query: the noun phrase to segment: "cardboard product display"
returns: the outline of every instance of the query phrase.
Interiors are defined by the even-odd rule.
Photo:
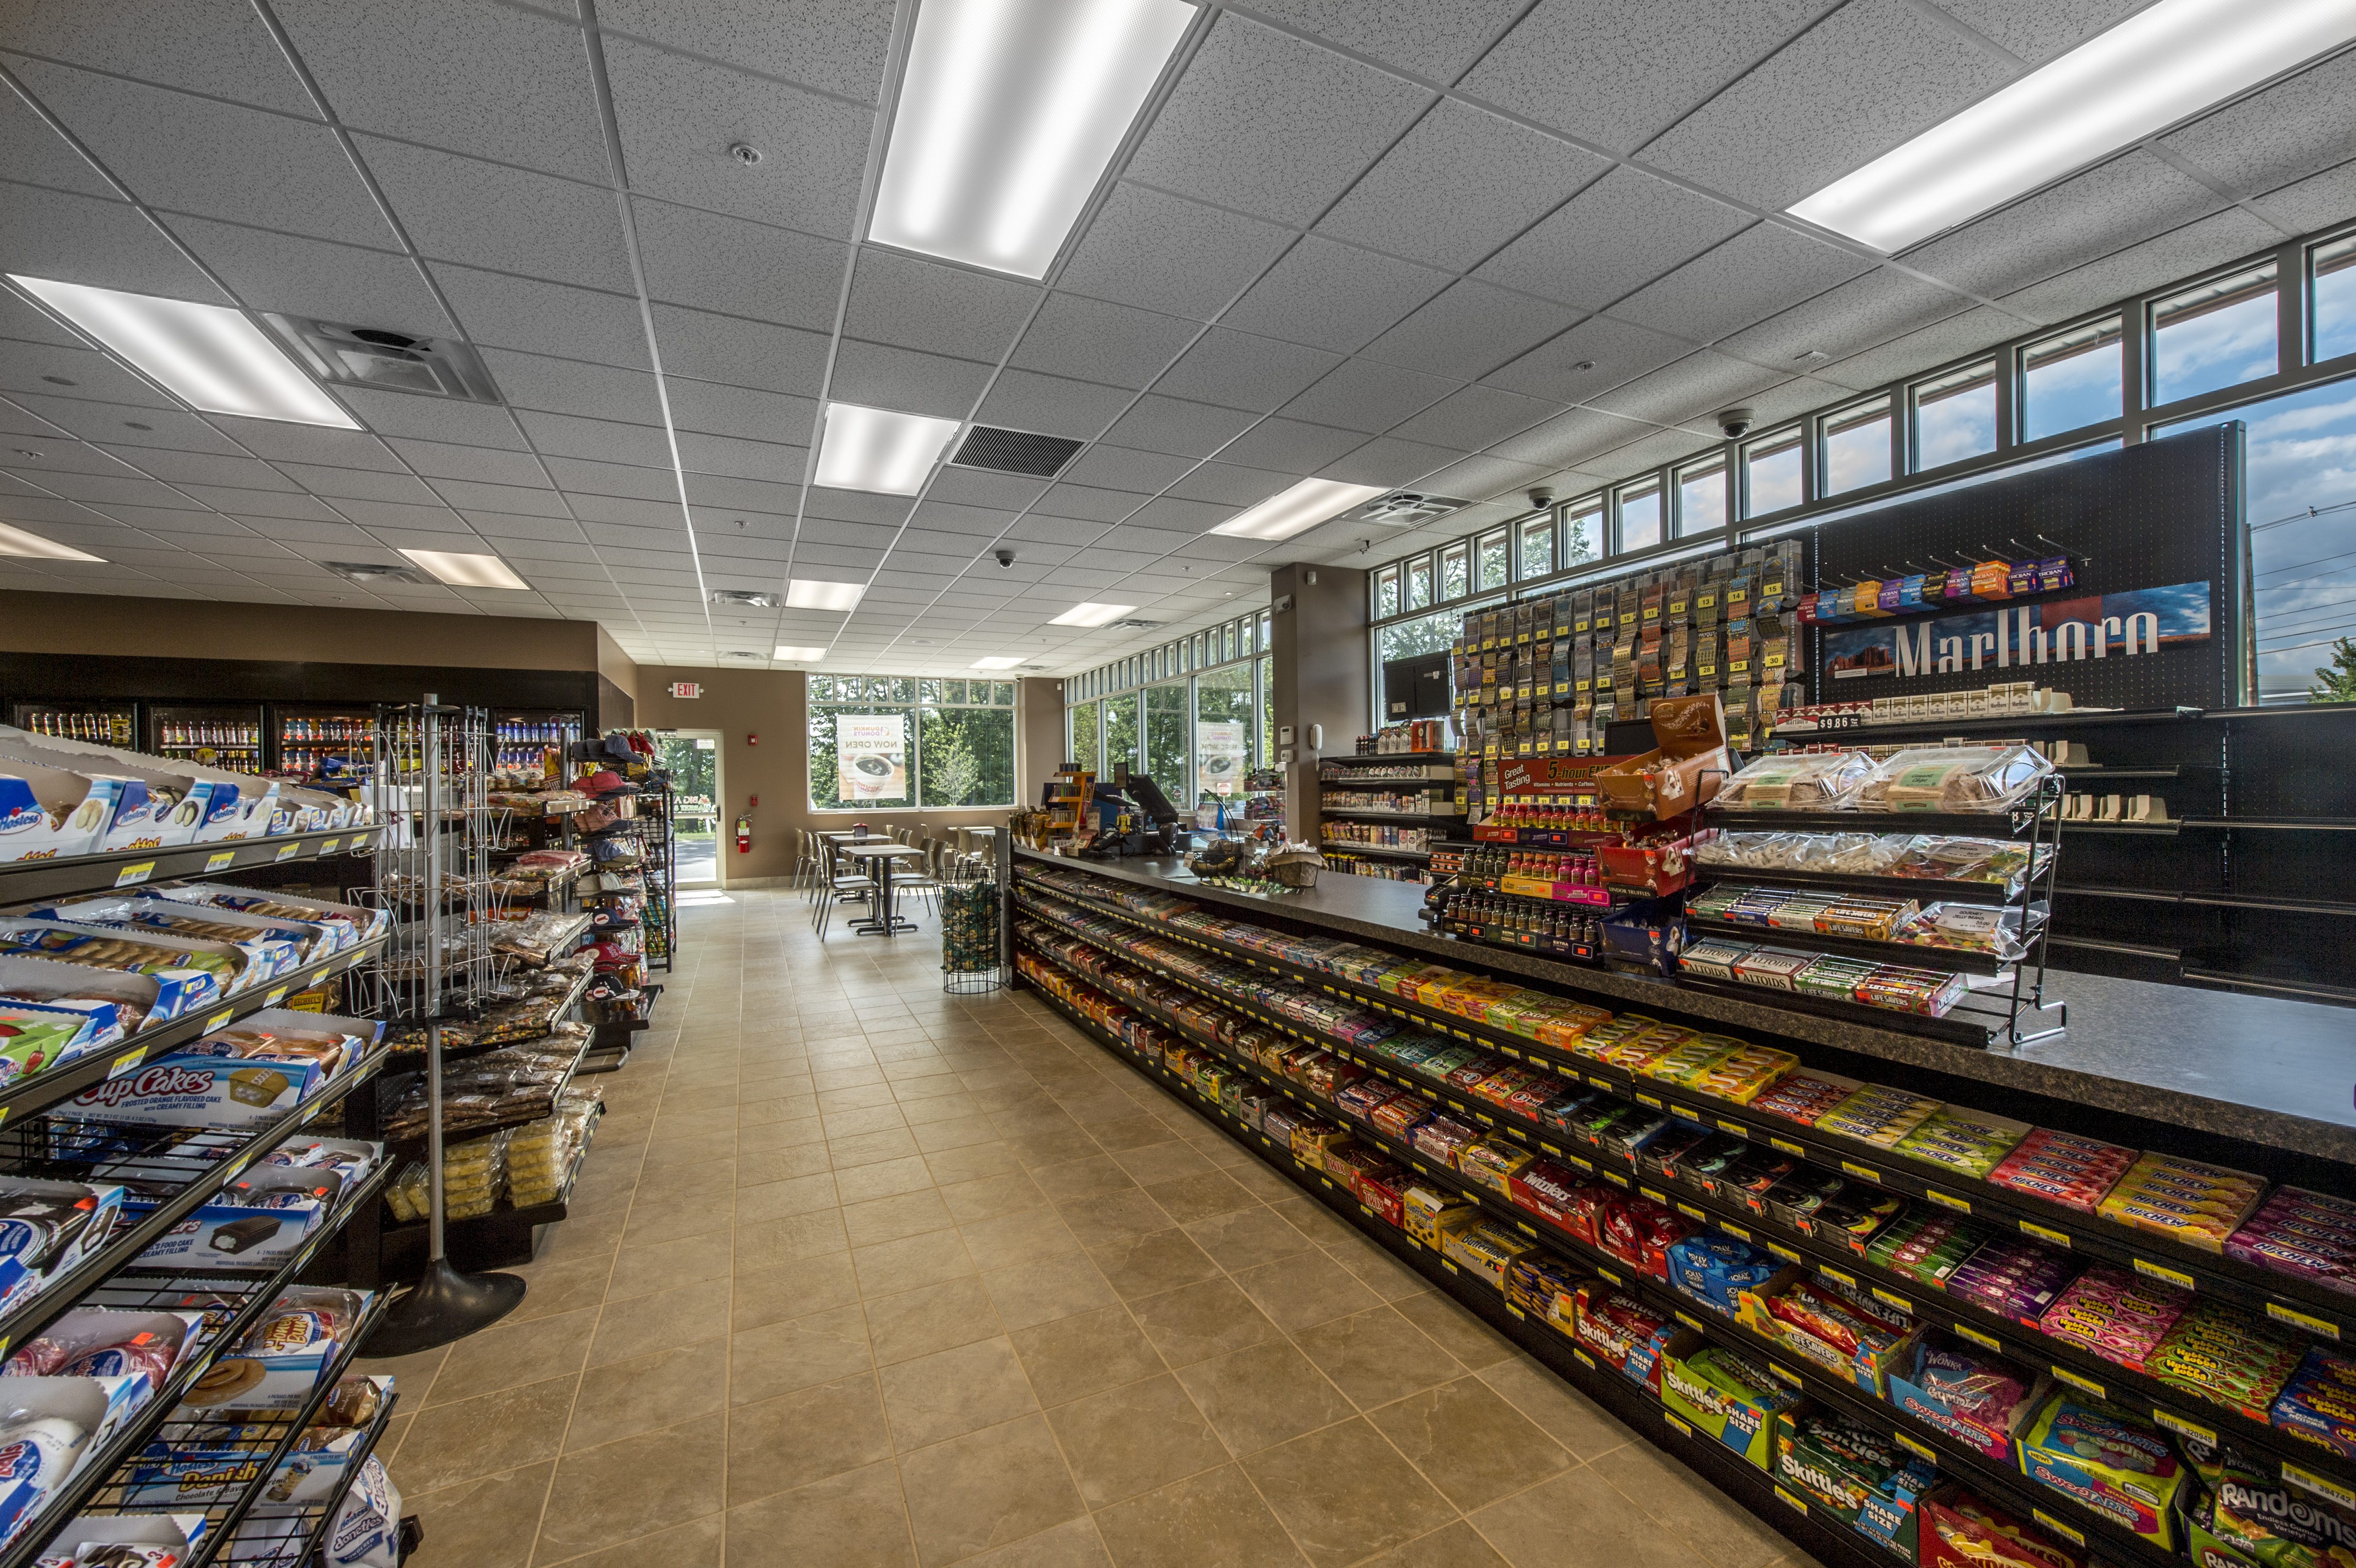
[[[282,922],[290,917],[257,914],[262,906],[275,906],[304,911],[331,938],[330,944],[312,955],[345,951],[390,927],[391,916],[385,910],[297,895],[282,890],[205,882],[186,882],[154,890],[152,897],[185,901],[203,907],[239,912]]]
[[[1755,1387],[1737,1387],[1722,1370],[1693,1360],[1711,1346],[1702,1336],[1688,1328],[1681,1330],[1665,1348],[1661,1394],[1665,1406],[1689,1423],[1698,1434],[1714,1439],[1763,1471],[1772,1465],[1775,1420],[1780,1412],[1796,1402],[1797,1394],[1778,1385],[1771,1376],[1763,1377]]]
[[[251,809],[241,812],[240,800],[249,798],[231,776],[207,777],[172,760],[133,753],[115,753],[46,737],[16,739],[0,731],[0,768],[17,763],[109,776],[121,782],[112,816],[88,853],[115,852],[183,845],[207,838],[253,836],[234,830],[252,816]],[[252,795],[256,798],[269,788],[265,780],[252,779]]]
[[[202,1513],[140,1513],[136,1514],[86,1514],[68,1522],[53,1535],[39,1563],[44,1568],[54,1563],[69,1568],[110,1568],[126,1560],[115,1548],[145,1549],[152,1553],[165,1553],[172,1563],[186,1563],[209,1533],[208,1517]]]
[[[78,1013],[89,1021],[80,1044],[66,1059],[116,1041],[145,1027],[162,1007],[161,987],[155,976],[86,967],[56,960],[13,954],[0,954],[0,998],[48,1010]],[[61,1058],[43,1063],[52,1067]]]
[[[248,955],[232,944],[195,940],[151,931],[130,932],[120,928],[48,919],[0,915],[0,948],[28,956],[45,957],[88,971],[145,974],[158,981],[158,1021],[203,1008],[249,987],[256,976]],[[134,971],[126,965],[78,961],[75,952],[81,947],[102,953],[108,944],[134,944],[155,955],[136,960],[145,967]]]
[[[0,1177],[0,1308],[34,1296],[103,1245],[117,1222],[125,1193],[118,1185]]]
[[[75,857],[92,853],[105,827],[111,822],[123,785],[122,779],[12,759],[0,759],[0,863]]]
[[[276,780],[225,770],[188,759],[170,758],[0,726],[0,752],[38,757],[39,751],[54,753],[63,766],[124,775],[172,785],[177,781],[208,784],[206,815],[191,833],[195,842],[225,841],[360,826],[369,819],[368,806],[359,801]]]
[[[149,1384],[144,1374],[105,1378],[78,1377],[20,1377],[6,1380],[12,1427],[20,1433],[35,1425],[45,1431],[46,1442],[20,1435],[0,1449],[0,1541],[9,1541],[37,1518],[48,1496],[77,1470],[84,1457],[99,1448],[144,1401]]]
[[[1944,1483],[1923,1495],[1918,1503],[1918,1568],[2086,1568],[2083,1554],[2061,1543],[1954,1483]],[[2218,1564],[2204,1564],[2204,1568],[2223,1568]]]
[[[1663,821],[1684,814],[1710,800],[1732,772],[1721,696],[1714,691],[1688,697],[1659,699],[1649,706],[1656,749],[1597,770],[1594,780],[1611,809],[1644,813]]]
[[[221,1055],[203,1039],[92,1086],[55,1108],[53,1115],[65,1118],[232,1129],[271,1120],[303,1101],[333,1075],[316,1060]],[[345,1034],[370,1046],[382,1037],[381,1021],[284,1008],[265,1008],[240,1020],[234,1028],[243,1033],[278,1029]],[[337,1072],[346,1071],[360,1052],[350,1052]]]

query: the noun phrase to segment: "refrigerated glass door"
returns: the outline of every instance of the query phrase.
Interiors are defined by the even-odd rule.
[[[273,710],[276,749],[273,765],[279,772],[308,778],[326,771],[365,771],[372,763],[375,729],[373,706],[362,704],[329,705],[277,705]]]
[[[166,758],[198,763],[235,772],[260,773],[263,761],[263,712],[259,705],[149,704],[147,718],[147,751]]]
[[[20,700],[10,703],[10,724],[37,735],[129,749],[136,745],[135,709],[132,703],[58,702],[36,700]]]

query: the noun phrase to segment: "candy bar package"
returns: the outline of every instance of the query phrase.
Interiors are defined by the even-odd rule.
[[[1738,1104],[1750,1104],[1798,1067],[1797,1058],[1793,1053],[1772,1048],[1736,1042],[1734,1047],[1691,1078],[1687,1085],[1699,1093]]]
[[[1479,1211],[1474,1204],[1430,1187],[1417,1185],[1411,1186],[1401,1195],[1405,1219],[1404,1228],[1412,1239],[1430,1248],[1440,1249],[1449,1235],[1471,1227],[1479,1218]]]
[[[2029,1124],[1948,1104],[1897,1141],[1893,1152],[1920,1162],[1941,1167],[1975,1178],[1986,1178],[2032,1129]]]
[[[1804,1403],[1778,1413],[1773,1473],[1778,1480],[1803,1493],[1906,1563],[1914,1563],[1917,1553],[1917,1501],[1938,1479],[1931,1463],[1900,1450],[1881,1435],[1837,1413]]]
[[[1868,1084],[1815,1118],[1814,1125],[1820,1131],[1835,1133],[1883,1147],[1891,1147],[1942,1109],[1941,1104],[1898,1089]]]
[[[1986,1233],[1969,1221],[1933,1209],[1908,1212],[1877,1234],[1866,1247],[1866,1257],[1879,1266],[1903,1275],[1933,1288],[1945,1288],[1950,1278],[1988,1239]]]
[[[34,1296],[103,1246],[119,1221],[125,1190],[120,1186],[0,1176],[0,1307],[11,1307]]]
[[[2308,1280],[2344,1294],[2356,1295],[2356,1204],[2301,1189],[2283,1187],[2270,1194],[2261,1208],[2229,1237],[2223,1247],[2225,1254],[2270,1271]]]
[[[2356,1361],[2337,1348],[2318,1344],[2311,1346],[2268,1411],[2268,1424],[2348,1458],[2356,1458]]]
[[[1987,1176],[1991,1183],[2043,1199],[2090,1214],[2137,1157],[2135,1150],[2044,1128],[2033,1128]]]
[[[1456,1163],[1459,1171],[1471,1182],[1510,1199],[1510,1179],[1532,1164],[1537,1157],[1529,1151],[1502,1139],[1483,1138],[1461,1148]]]
[[[1793,1278],[1740,1293],[1741,1320],[1753,1330],[1877,1396],[1883,1394],[1890,1369],[1901,1365],[1917,1330],[1911,1325],[1866,1307],[1820,1278]]]
[[[1517,1259],[1536,1251],[1534,1244],[1489,1221],[1480,1221],[1444,1238],[1441,1246],[1443,1257],[1503,1293],[1506,1270]]]
[[[1951,1483],[1935,1488],[1919,1502],[1919,1568],[2086,1568],[2083,1554]],[[2201,1568],[2225,1568],[2222,1564],[2204,1563]]]
[[[1901,922],[1892,937],[1897,941],[1928,948],[1981,954],[2009,962],[2021,956],[2026,948],[2019,934],[2019,912],[2012,907],[1941,901],[1922,909]]]
[[[186,1403],[206,1410],[283,1410],[301,1408],[366,1311],[371,1293],[325,1287],[295,1286],[284,1291],[247,1336],[200,1377],[186,1396]]]
[[[1505,1295],[1509,1305],[1545,1322],[1568,1336],[1575,1332],[1576,1292],[1582,1278],[1567,1262],[1540,1252],[1531,1252],[1515,1259],[1505,1274]]]
[[[2167,1383],[2261,1422],[2300,1363],[2306,1339],[2234,1306],[2211,1298],[2196,1298],[2176,1320],[2163,1339],[2147,1355],[2143,1370]]]
[[[1752,1108],[1804,1126],[1811,1125],[1863,1087],[1858,1081],[1811,1068],[1797,1068],[1751,1099]]]
[[[2146,1363],[2193,1301],[2192,1293],[2149,1281],[2109,1264],[2097,1264],[2078,1276],[2040,1316],[2038,1327],[2051,1338],[2085,1349],[2106,1360],[2136,1371],[2145,1371]]]
[[[1946,1289],[1954,1296],[1974,1302],[1987,1310],[2034,1328],[2076,1273],[2077,1264],[2070,1255],[2013,1236],[1997,1235],[1987,1240],[1946,1279]]]
[[[1735,1350],[1709,1344],[1688,1329],[1671,1341],[1665,1359],[1661,1394],[1665,1407],[1687,1419],[1701,1435],[1713,1438],[1763,1470],[1772,1461],[1775,1416],[1797,1403],[1798,1397],[1755,1361]]]
[[[1730,1318],[1737,1313],[1739,1293],[1762,1285],[1783,1266],[1762,1248],[1722,1232],[1711,1232],[1680,1239],[1667,1247],[1669,1281],[1680,1293]]]
[[[1659,1396],[1666,1346],[1678,1330],[1677,1326],[1634,1299],[1601,1283],[1590,1282],[1579,1286],[1576,1301],[1576,1336],[1580,1343],[1605,1365]]]
[[[1728,941],[1713,939],[1691,944],[1679,954],[1679,965],[1685,970],[1708,977],[1730,981],[1736,978],[1735,965],[1755,950],[1751,946]]]
[[[2005,1358],[1936,1332],[1919,1339],[1906,1366],[1889,1374],[1890,1402],[1969,1447],[2001,1461],[2010,1461],[2014,1439],[2041,1401],[2048,1383],[2035,1372]]]
[[[2186,1485],[2187,1472],[2165,1433],[2141,1415],[2065,1389],[2051,1395],[2018,1444],[2021,1472],[2165,1549],[2174,1548],[2176,1503]]]
[[[2186,1514],[2189,1555],[2201,1568],[2339,1568],[2356,1558],[2356,1515],[2300,1488],[2291,1488],[2273,1478],[2270,1467],[2227,1446],[2204,1464],[2195,1457],[2201,1487]]]
[[[2254,1208],[2265,1187],[2262,1178],[2154,1152],[2145,1152],[2098,1202],[2095,1212],[2119,1223],[2169,1237],[2201,1250],[2221,1253],[2225,1242]]]

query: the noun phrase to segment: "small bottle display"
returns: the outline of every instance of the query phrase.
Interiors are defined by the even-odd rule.
[[[280,716],[278,743],[278,767],[280,772],[308,776],[316,774],[331,763],[365,767],[372,759],[376,730],[372,714],[363,709],[341,712]]]
[[[578,717],[545,712],[511,712],[498,715],[494,723],[495,767],[500,771],[535,771],[541,767],[547,749],[553,747],[566,748],[582,738]]]
[[[133,741],[132,715],[128,709],[37,708],[20,710],[20,727],[37,735],[127,748]]]

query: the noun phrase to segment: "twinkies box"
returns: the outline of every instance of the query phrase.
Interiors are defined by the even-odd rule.
[[[50,1453],[22,1438],[0,1446],[0,1541],[12,1538],[37,1517],[45,1499],[77,1470],[84,1457],[99,1449],[139,1405],[149,1384],[144,1374],[105,1378],[72,1377],[11,1377],[5,1382],[12,1420],[47,1419],[65,1422],[84,1433],[81,1440],[61,1453]]]
[[[191,842],[209,812],[215,784],[183,773],[160,771],[151,765],[154,760],[129,754],[64,748],[0,736],[0,769],[21,763],[107,775],[120,782],[112,814],[91,852],[113,852],[172,847]]]
[[[75,857],[95,852],[100,836],[112,818],[124,781],[18,761],[0,761],[0,863]]]
[[[283,1115],[323,1085],[331,1075],[318,1061],[216,1055],[201,1040],[96,1084],[56,1108],[52,1115],[70,1118],[227,1129],[252,1125]],[[307,1032],[337,1031],[372,1044],[382,1033],[380,1021],[270,1008],[239,1021],[240,1031],[282,1029]]]
[[[36,1296],[51,1282],[63,1276],[102,1245],[114,1229],[123,1200],[123,1189],[117,1185],[0,1177],[0,1308]]]
[[[244,955],[230,944],[194,941],[150,932],[133,933],[109,927],[54,920],[0,916],[0,950],[41,957],[91,970],[145,974],[157,982],[157,1007],[150,1021],[161,1021],[208,1007],[242,987],[251,970]]]
[[[145,784],[151,796],[160,794],[168,798],[162,827],[178,836],[161,839],[160,844],[230,841],[268,835],[278,809],[279,782],[226,771],[188,760],[172,759],[168,767],[158,767],[158,757],[0,726],[0,753],[82,772],[118,776]],[[127,848],[149,846],[125,844],[112,847]]]

